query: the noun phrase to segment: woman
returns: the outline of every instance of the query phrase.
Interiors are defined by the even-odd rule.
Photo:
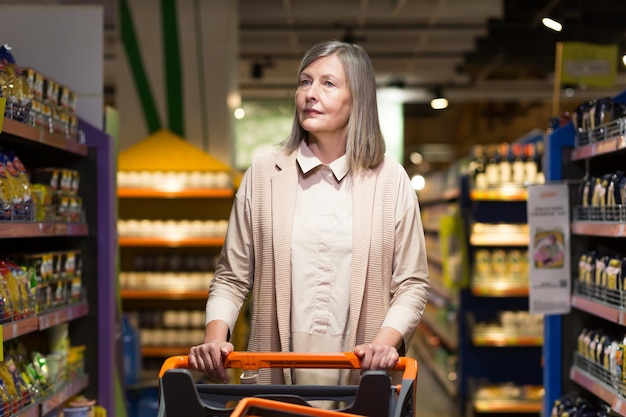
[[[428,276],[423,229],[417,199],[405,170],[394,160],[384,156],[385,146],[379,124],[374,70],[366,52],[357,45],[335,41],[315,45],[304,57],[299,68],[295,116],[291,133],[277,152],[257,157],[247,171],[237,192],[222,253],[211,284],[206,309],[205,343],[190,348],[189,365],[222,382],[228,382],[221,360],[234,349],[228,339],[248,292],[252,291],[249,351],[353,352],[361,359],[361,369],[391,369],[408,345],[425,307],[430,286]],[[254,383],[336,384],[358,383],[359,371],[262,369],[250,377]]]

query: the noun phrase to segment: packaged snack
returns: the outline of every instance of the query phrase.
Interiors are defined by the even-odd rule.
[[[508,250],[507,257],[507,268],[509,272],[515,276],[526,276],[527,270],[526,271],[527,262],[525,262],[525,256],[521,251],[516,249]]]
[[[506,252],[501,249],[494,249],[491,255],[491,269],[494,274],[499,275],[503,275],[508,272],[507,263],[507,259]]]
[[[42,184],[33,184],[31,187],[33,202],[34,219],[39,222],[50,221],[51,219],[51,213],[52,197],[50,187],[46,185]]]
[[[586,254],[585,267],[585,271],[584,282],[588,284],[593,284],[595,275],[595,260],[597,255],[595,251],[591,251]]]
[[[608,180],[604,177],[596,177],[594,180],[594,184],[592,197],[591,204],[594,207],[604,207],[606,202],[606,191],[608,184]]]
[[[622,259],[617,257],[611,257],[608,262],[608,264],[605,269],[606,287],[610,290],[622,290]]]
[[[617,340],[612,340],[610,344],[609,353],[609,368],[611,377],[611,381],[612,385],[617,392],[620,392],[622,367],[623,363],[623,350],[620,350],[620,344]]]
[[[3,95],[6,99],[5,116],[18,121],[26,123],[28,122],[32,99],[29,95],[28,87],[23,77],[21,68],[18,66],[12,54],[11,47],[5,44],[0,46],[0,86],[3,91]]]
[[[20,159],[13,152],[8,152],[2,156],[9,177],[8,178],[12,185],[19,200],[19,207],[16,207],[16,214],[21,221],[28,221],[33,220],[32,195],[30,184],[25,168]]]
[[[19,313],[21,318],[31,316],[35,314],[36,306],[36,302],[30,288],[30,278],[27,273],[27,269],[11,262],[7,262],[6,265],[10,272],[14,277],[18,286],[19,304],[20,302]]]
[[[11,302],[10,320],[22,319],[23,305],[22,295],[17,278],[13,274],[5,261],[0,261],[0,274],[2,277],[7,290],[7,294]]]
[[[606,213],[606,219],[609,221],[620,221],[620,209],[623,202],[620,190],[620,184],[622,183],[623,171],[617,171],[607,175],[608,179],[607,195],[606,206],[607,206]]]
[[[7,170],[7,168],[4,162],[4,154],[0,153],[0,204],[2,220],[13,220],[14,210],[18,210],[22,199],[19,192],[17,191],[14,178]]]
[[[607,266],[610,259],[608,255],[601,255],[595,258],[595,271],[594,284],[598,287],[604,287],[606,284],[606,279],[605,270]]]
[[[613,99],[609,97],[605,97],[600,99],[596,100],[593,111],[593,121],[594,127],[598,127],[604,125],[612,120],[613,110]]]
[[[489,250],[485,249],[480,249],[475,252],[475,269],[477,274],[482,275],[488,275],[492,273],[492,267],[491,254]]]

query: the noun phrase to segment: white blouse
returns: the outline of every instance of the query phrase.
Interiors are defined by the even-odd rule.
[[[348,164],[346,154],[328,165],[322,164],[303,141],[296,159],[300,167],[292,241],[292,317],[292,351],[339,352],[348,350],[344,343],[348,331],[350,276],[352,256],[352,208],[351,177],[348,173]],[[292,373],[297,384],[330,385],[339,384],[340,370],[325,371],[298,369]]]

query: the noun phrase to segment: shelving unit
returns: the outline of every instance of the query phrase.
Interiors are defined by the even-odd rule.
[[[226,219],[234,197],[234,189],[183,189],[177,192],[154,189],[134,189],[118,188],[120,220],[132,218],[153,219]],[[135,284],[122,282],[121,295],[124,312],[134,311],[143,314],[160,314],[169,309],[180,310],[204,312],[204,306],[206,302],[211,271],[202,271],[207,280],[193,284],[184,281],[190,278],[190,273],[181,271],[164,271],[150,270],[149,266],[145,274],[152,274],[152,278],[168,275],[162,284],[158,284],[155,279],[148,277],[143,281]],[[212,265],[207,267],[213,268],[224,241],[223,236],[198,237],[181,235],[176,236],[166,234],[158,237],[148,236],[119,236],[122,274],[136,274],[137,257],[146,256],[163,257],[165,260],[192,254],[213,258]],[[142,353],[145,368],[154,370],[158,369],[166,357],[176,355],[187,354],[191,345],[202,342],[203,327],[203,323],[180,323],[187,330],[195,329],[198,334],[194,341],[185,341],[179,346],[154,345],[142,335]],[[161,318],[154,321],[155,328],[165,327]],[[158,383],[155,377],[152,382]]]
[[[120,273],[122,308],[140,332],[142,365],[141,380],[127,389],[132,396],[149,387],[155,388],[158,383],[157,373],[165,359],[170,356],[188,354],[190,347],[202,342],[204,334],[204,313],[210,282],[223,244],[228,219],[235,196],[234,178],[231,168],[171,132],[165,130],[157,132],[130,148],[120,153],[118,168],[118,226],[120,254]],[[241,349],[245,349],[245,332],[233,334],[233,342]],[[239,330],[246,329],[243,322]]]
[[[570,186],[570,205],[572,209],[571,241],[568,246],[572,261],[572,283],[571,310],[569,314],[547,316],[545,320],[545,344],[544,348],[545,366],[544,375],[546,394],[543,409],[549,413],[555,401],[563,395],[583,389],[586,394],[608,405],[615,415],[626,416],[626,400],[623,382],[617,381],[611,372],[580,353],[578,338],[584,328],[598,329],[622,341],[626,334],[626,318],[623,299],[624,289],[610,290],[598,285],[581,282],[577,263],[584,252],[596,249],[600,251],[610,248],[611,253],[626,254],[626,232],[623,219],[601,220],[590,220],[579,214],[592,209],[581,207],[577,200],[577,188],[585,174],[596,176],[623,169],[623,162],[626,155],[626,145],[624,128],[626,120],[619,119],[597,127],[588,132],[589,142],[580,142],[572,122],[556,130],[548,138],[547,180],[551,182],[564,182]],[[626,103],[626,92],[612,98],[615,102]]]
[[[467,176],[461,179],[461,204],[467,229],[471,275],[470,285],[460,293],[459,319],[459,386],[461,411],[462,415],[513,414],[540,414],[542,406],[542,376],[541,347],[543,343],[543,333],[535,326],[522,326],[516,316],[528,310],[528,277],[521,267],[515,272],[511,267],[524,258],[529,241],[526,220],[526,190],[524,186],[515,184],[494,185],[484,189],[476,189],[471,178]],[[516,262],[506,262],[512,259]]]
[[[70,398],[81,393],[95,399],[111,413],[115,409],[114,384],[115,363],[113,349],[116,339],[115,295],[113,273],[115,245],[113,233],[112,206],[114,201],[113,182],[112,145],[108,135],[80,120],[80,137],[84,139],[83,143],[75,142],[8,119],[3,121],[3,130],[0,134],[0,146],[16,152],[28,170],[53,166],[77,170],[82,178],[79,192],[86,216],[84,221],[70,223],[29,221],[13,222],[0,222],[0,238],[3,248],[2,255],[27,254],[66,249],[79,250],[83,258],[82,284],[86,289],[85,295],[78,301],[40,312],[33,316],[1,325],[3,342],[15,339],[24,339],[45,347],[46,341],[45,331],[66,322],[69,326],[69,335],[72,345],[85,345],[85,373],[57,387],[49,395],[12,415],[33,417],[49,415]]]
[[[443,171],[429,175],[427,181],[428,187],[418,193],[420,208],[425,234],[431,289],[427,306],[412,343],[412,348],[421,365],[426,367],[453,402],[458,400],[457,360],[459,345],[459,338],[457,320],[460,288],[465,284],[461,269],[465,260],[460,247],[454,248],[459,239],[451,232],[459,218],[459,191],[456,173],[454,168],[449,171]]]

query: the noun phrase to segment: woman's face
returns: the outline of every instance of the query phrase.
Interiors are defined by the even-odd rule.
[[[340,140],[344,140],[352,104],[352,100],[343,66],[335,54],[315,60],[300,73],[299,84],[296,94],[296,104],[297,116],[300,124],[314,139],[323,136],[335,136]]]

